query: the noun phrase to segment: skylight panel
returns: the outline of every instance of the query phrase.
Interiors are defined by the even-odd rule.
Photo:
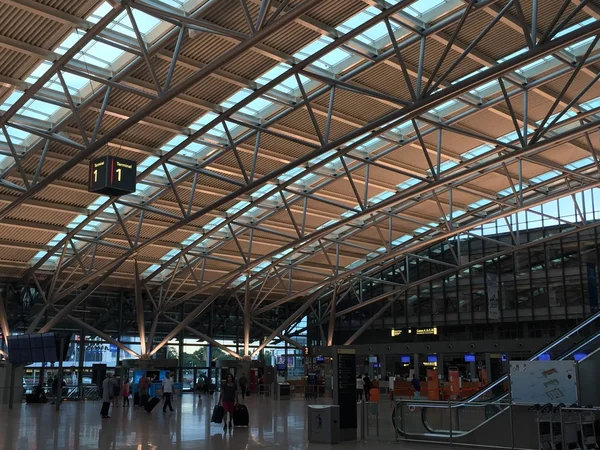
[[[284,181],[286,181],[303,172],[305,168],[301,167],[295,167],[286,172],[279,177],[279,180]]]
[[[407,235],[403,235],[392,241],[393,246],[396,246],[408,241],[412,238],[411,237]]]
[[[330,70],[343,61],[351,56],[348,52],[339,48],[335,48],[317,60],[313,64],[326,70]],[[305,59],[322,49],[334,40],[325,36],[322,36],[311,43],[292,56],[301,60]]]
[[[466,159],[471,159],[486,153],[496,148],[488,144],[483,144],[460,155]]]
[[[37,119],[47,121],[52,121],[52,118],[57,112],[62,111],[66,112],[66,109],[40,100],[29,100],[22,108],[18,110],[18,114]]]
[[[560,31],[554,35],[553,40],[558,38],[575,30],[582,27],[594,22],[596,20],[593,18],[589,18],[579,23],[575,24]]]
[[[191,142],[183,149],[179,151],[179,154],[188,157],[197,159],[207,154],[211,149],[205,145],[195,142]],[[188,138],[188,136],[181,135],[177,135],[161,148],[161,150],[168,152]]]
[[[23,92],[14,90],[9,96],[0,106],[0,110],[8,110],[23,94]]]
[[[256,82],[265,85],[284,73],[292,67],[287,64],[281,63],[266,72],[256,79]],[[290,94],[298,89],[297,79],[293,76],[291,76],[273,88],[287,94]],[[299,75],[300,80],[303,85],[307,85],[310,81],[310,79],[303,75]]]
[[[524,47],[498,60],[498,63],[502,63],[522,54],[527,52],[528,48],[526,47]]]
[[[401,183],[398,185],[397,186],[398,189],[407,189],[419,183],[419,180],[414,178],[410,178],[405,181]]]
[[[513,196],[514,194],[512,185],[508,187],[498,192],[498,196],[502,197],[509,196]],[[514,184],[514,190],[514,191],[519,192],[521,189],[519,185],[520,184]],[[524,190],[528,185],[525,183],[521,184]]]
[[[96,232],[98,231],[98,226],[102,224],[101,223],[97,221],[92,220],[82,228],[84,229],[82,230]],[[78,215],[71,223],[67,225],[67,228],[72,229],[76,227],[82,223],[87,217],[88,216],[82,215]]]
[[[250,204],[248,201],[240,201],[226,211],[229,215],[232,215],[238,212]]]
[[[551,170],[551,171],[546,172],[539,175],[530,179],[530,181],[534,183],[535,184],[543,182],[561,175],[561,173],[555,170]]]
[[[492,201],[488,199],[481,199],[469,205],[468,204],[469,208],[476,209],[487,205],[491,203],[492,203]]]
[[[6,126],[6,130],[13,144],[21,145],[25,139],[29,136],[29,133],[19,130],[10,126]],[[0,142],[7,142],[6,138],[4,133],[0,133]]]
[[[264,111],[268,108],[274,106],[274,103],[259,97],[251,102],[247,105],[240,109],[240,112],[253,116],[257,117],[257,118],[261,116]],[[278,107],[279,110],[282,107]]]
[[[368,200],[368,204],[374,205],[379,203],[384,200],[394,195],[394,192],[390,191],[384,191],[379,194],[373,197]]]
[[[573,162],[569,164],[565,165],[566,168],[572,170],[576,170],[580,168],[591,164],[594,162],[593,157],[590,156]]]
[[[600,106],[600,97],[598,97],[581,104],[580,103],[580,107],[585,110],[590,110],[596,108]]]
[[[443,172],[448,170],[458,165],[458,163],[452,160],[448,160],[440,164],[440,172]],[[431,170],[429,169],[428,168],[427,173],[431,175]]]
[[[455,84],[465,80],[479,73],[486,71],[489,68],[485,67],[482,67],[466,75],[459,78],[452,82],[452,84]]]
[[[139,30],[142,35],[146,35],[153,29],[161,23],[160,19],[154,17],[136,9],[131,9],[136,23]],[[112,24],[109,27],[123,34],[129,35],[131,37],[135,37],[134,30],[128,15],[124,12],[121,17]]]
[[[317,230],[325,228],[338,222],[340,220],[338,219],[332,219],[327,222],[317,227]]]
[[[266,194],[275,189],[275,186],[271,184],[266,184],[262,186],[250,196],[254,198],[252,199],[261,197]]]
[[[403,9],[403,11],[415,17],[421,17],[436,8],[445,3],[445,0],[418,0],[409,6]]]

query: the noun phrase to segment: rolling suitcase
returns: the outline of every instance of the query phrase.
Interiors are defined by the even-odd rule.
[[[154,408],[160,403],[160,398],[156,397],[154,397],[148,401],[145,407],[145,410],[149,413],[151,413]]]
[[[219,424],[222,423],[225,412],[223,407],[220,405],[216,405],[214,408],[211,420],[211,422]]]
[[[140,404],[140,396],[138,392],[135,392],[133,398],[134,406],[139,406]]]
[[[233,414],[233,420],[234,426],[249,426],[249,415],[248,410],[246,406],[241,404],[235,406]]]

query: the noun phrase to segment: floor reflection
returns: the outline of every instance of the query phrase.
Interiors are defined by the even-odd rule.
[[[0,422],[2,430],[0,437],[0,449],[13,450],[92,450],[179,450],[183,449],[234,450],[257,448],[310,449],[331,448],[328,446],[307,444],[306,427],[307,403],[301,399],[278,401],[253,396],[245,400],[250,413],[250,427],[223,432],[222,425],[209,423],[217,397],[200,397],[187,393],[174,404],[175,412],[163,413],[159,406],[150,414],[136,406],[111,408],[109,420],[100,418],[100,402],[68,402],[62,404],[60,413],[55,412],[53,405],[18,405],[12,411],[0,406]],[[380,442],[377,450],[385,450],[398,447],[397,443],[393,442],[393,433],[388,433],[388,443]],[[354,442],[335,447],[342,449],[367,449],[366,443]],[[386,412],[390,405],[379,405]]]

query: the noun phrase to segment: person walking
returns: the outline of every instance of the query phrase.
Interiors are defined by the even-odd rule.
[[[242,399],[244,399],[246,395],[247,391],[248,381],[245,375],[245,373],[242,373],[241,377],[239,379],[239,384],[242,396]]]
[[[102,418],[110,418],[110,416],[108,415],[114,391],[113,392],[113,388],[112,373],[108,372],[105,379],[103,380],[102,385],[103,392],[102,397],[103,402],[101,410],[101,414]]]
[[[144,374],[140,377],[139,383],[138,381],[138,386],[140,401],[140,406],[144,407],[147,405],[148,399],[148,391],[150,383],[150,381],[148,377]]]
[[[219,403],[223,408],[225,412],[224,423],[224,432],[227,428],[232,429],[233,412],[235,404],[239,403],[237,388],[232,374],[228,374],[226,382],[222,385]],[[227,424],[227,413],[229,416],[228,426]]]
[[[122,393],[123,401],[123,407],[128,406],[130,406],[129,402],[130,390],[130,384],[128,379],[125,379],[123,383],[122,390],[121,395]]]
[[[166,412],[167,406],[171,412],[174,411],[171,404],[171,400],[173,392],[173,381],[171,377],[169,372],[167,372],[164,379],[162,380],[162,384],[163,396],[165,400],[163,408],[163,412]]]
[[[370,391],[373,385],[368,375],[368,374],[365,373],[363,380],[363,385],[364,389],[365,399],[368,403],[370,400]]]
[[[358,402],[362,401],[364,388],[364,382],[361,376],[359,374],[356,379],[357,400],[357,402]]]
[[[413,373],[413,377],[411,381],[411,383],[414,393],[413,392],[413,397],[416,401],[420,399],[420,392],[421,388],[420,385],[420,381],[416,373]]]

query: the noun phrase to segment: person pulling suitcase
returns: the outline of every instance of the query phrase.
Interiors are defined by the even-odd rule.
[[[229,421],[225,420],[223,429],[226,431],[228,426],[229,426],[230,431],[233,427],[232,423],[233,419],[234,408],[236,404],[239,404],[239,400],[237,391],[237,387],[234,381],[232,374],[228,374],[226,382],[222,384],[221,392],[218,404],[222,406],[225,412],[225,419],[227,419],[227,413],[229,416]]]

